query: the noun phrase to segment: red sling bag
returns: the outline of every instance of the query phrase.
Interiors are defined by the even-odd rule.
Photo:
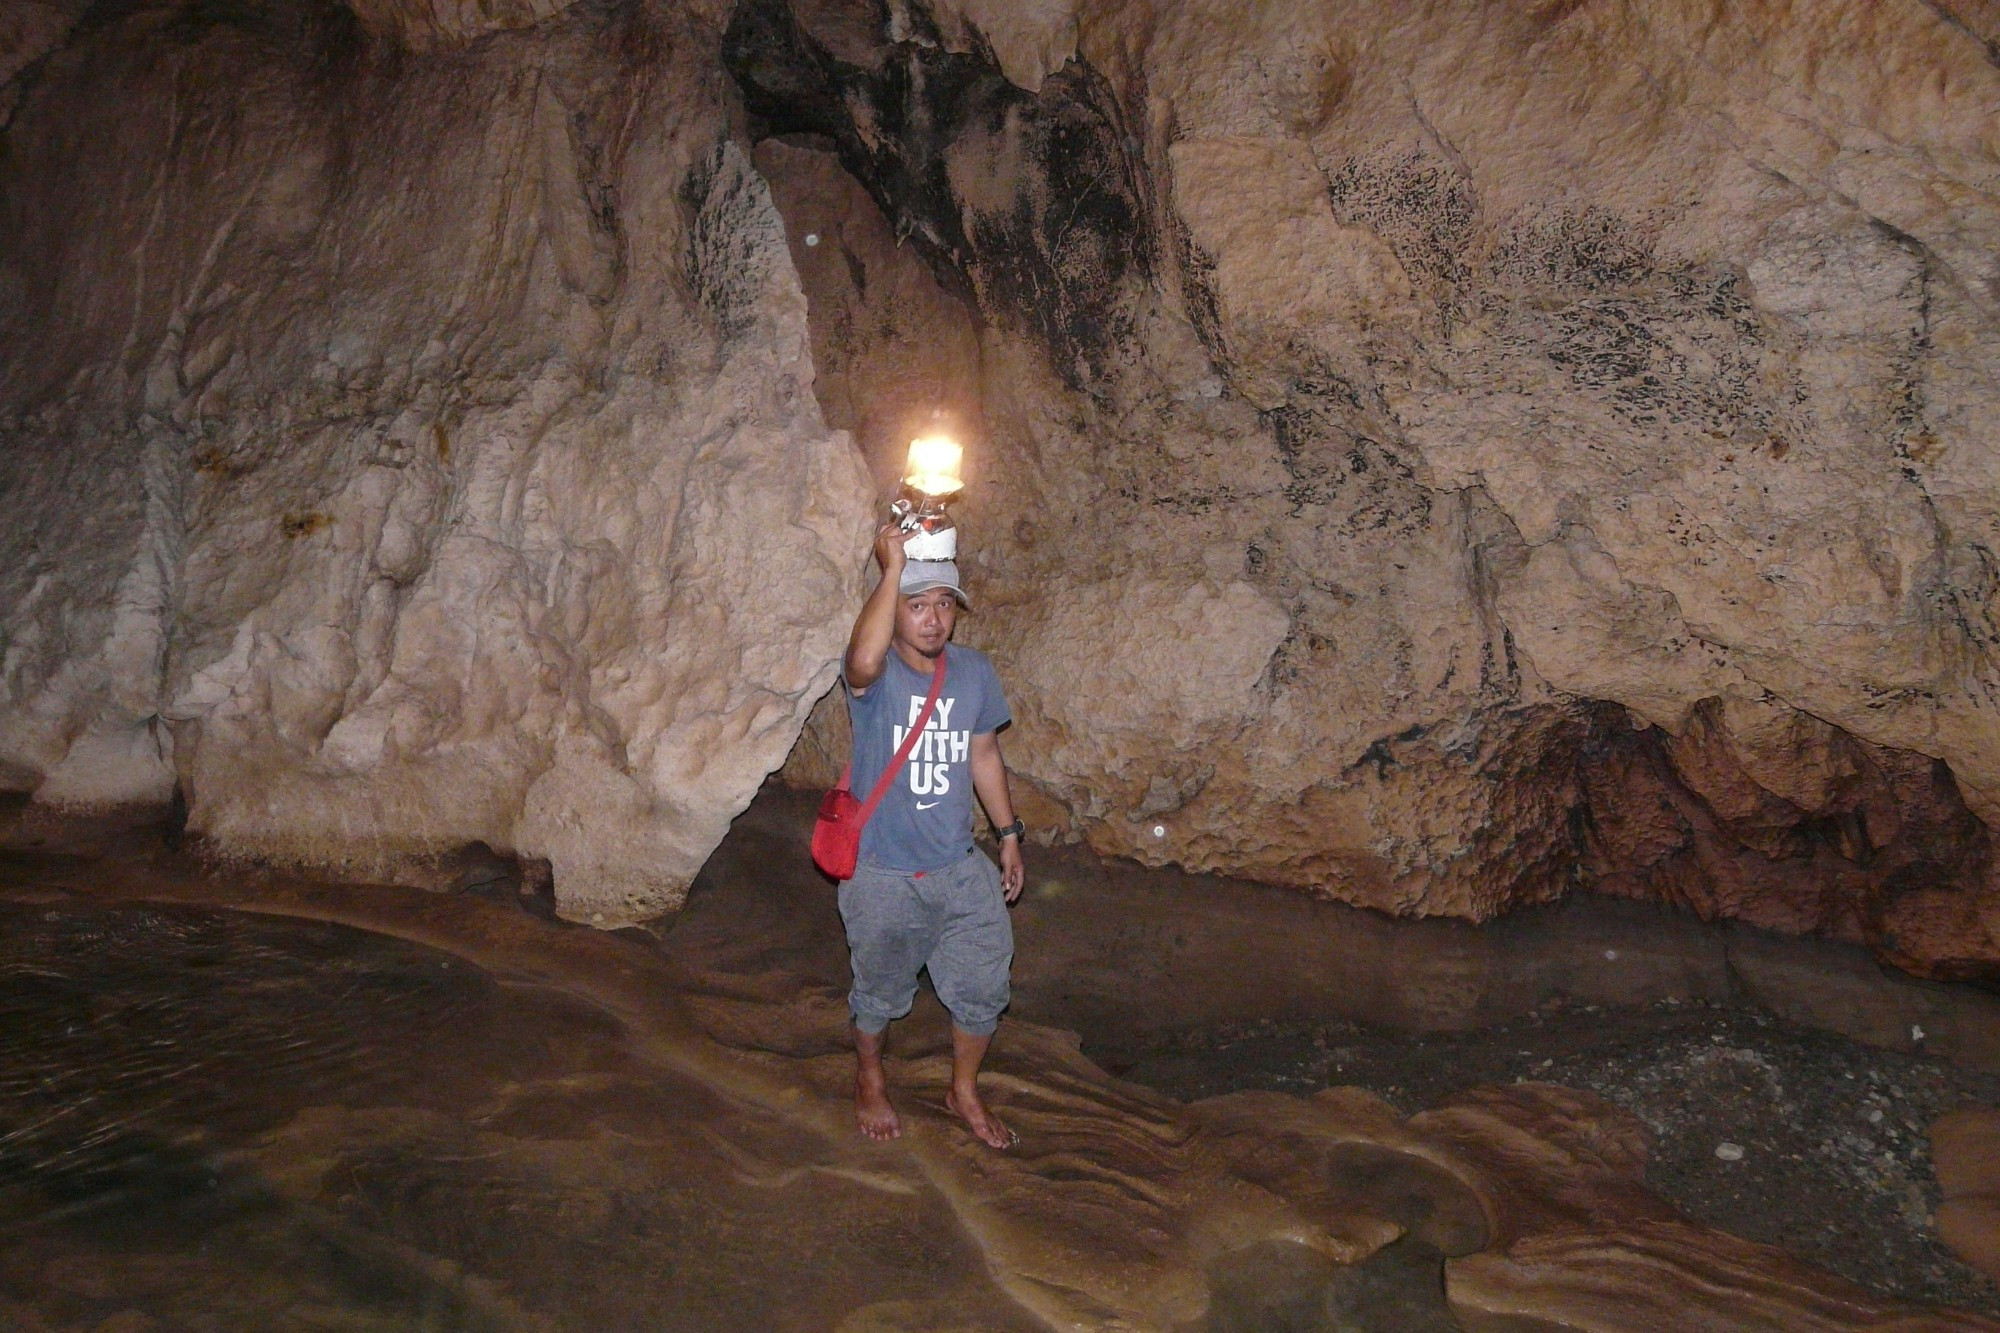
[[[861,833],[924,731],[940,696],[946,673],[946,655],[941,651],[936,661],[928,697],[905,738],[865,802],[857,802],[850,789],[851,762],[838,783],[824,798],[813,830],[811,848],[813,859],[822,871],[838,881],[851,878],[857,866]]]

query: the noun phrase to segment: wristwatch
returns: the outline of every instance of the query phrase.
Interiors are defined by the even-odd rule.
[[[996,827],[994,831],[996,840],[1012,836],[1018,840],[1024,838],[1026,827],[1024,822],[1018,816],[1013,822],[1006,826]]]

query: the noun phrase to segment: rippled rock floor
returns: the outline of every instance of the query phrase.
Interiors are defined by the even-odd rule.
[[[824,1328],[829,1310],[946,1292],[994,1328],[1029,1327],[980,1275],[977,1256],[939,1201],[908,1190],[886,1192],[769,1156],[797,1131],[644,1061],[605,1012],[554,989],[507,983],[446,953],[344,926],[206,909],[67,905],[0,909],[0,1326],[11,1328],[702,1328]]]
[[[808,802],[772,792],[743,818],[674,922],[613,937],[542,919],[533,885],[501,869],[451,894],[311,881],[166,850],[157,828],[10,813],[0,852],[0,1327],[16,1329],[1022,1329],[1048,1326],[1201,1329],[2000,1328],[1902,1300],[1993,1310],[1992,1290],[1928,1239],[1921,1118],[1992,1091],[1985,996],[1891,979],[1838,950],[1706,929],[1668,914],[1597,902],[1479,930],[1447,923],[1395,924],[1287,894],[1041,852],[1018,921],[1017,1003],[991,1064],[993,1097],[1026,1141],[1005,1160],[972,1146],[941,1111],[946,1024],[928,997],[894,1035],[892,1075],[911,1133],[889,1149],[860,1143],[845,1114],[841,942],[829,892],[803,860]],[[1727,1129],[1746,1156],[1722,1164],[1709,1141]],[[1752,1241],[1775,1241],[1833,1272],[1811,1269]]]

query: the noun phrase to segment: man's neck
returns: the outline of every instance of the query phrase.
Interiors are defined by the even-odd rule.
[[[892,640],[892,649],[901,661],[912,670],[927,678],[932,675],[935,669],[934,661],[900,640]],[[940,658],[944,654],[941,649]]]

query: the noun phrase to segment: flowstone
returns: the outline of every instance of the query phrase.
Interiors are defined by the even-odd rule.
[[[8,949],[32,966],[0,969],[20,1031],[0,1020],[0,1103],[29,1127],[0,1207],[34,1226],[0,1263],[0,1296],[18,1318],[66,1324],[82,1309],[132,1308],[131,1320],[227,1309],[259,1323],[370,1300],[498,1327],[917,1328],[953,1316],[983,1328],[1230,1329],[1245,1310],[1372,1311],[1389,1326],[1631,1333],[1667,1328],[1968,1333],[2000,1326],[1963,1312],[1904,1305],[1677,1215],[1643,1186],[1649,1136],[1637,1119],[1588,1094],[1540,1083],[1469,1089],[1407,1119],[1364,1090],[1329,1086],[1310,1098],[1254,1091],[1185,1104],[1106,1075],[1062,1029],[1010,1019],[983,1076],[988,1096],[1022,1141],[1004,1154],[977,1143],[941,1105],[951,1075],[948,1018],[929,998],[896,1031],[889,1074],[906,1128],[894,1145],[871,1144],[854,1130],[846,1010],[826,957],[839,949],[832,905],[790,838],[751,840],[764,871],[720,885],[734,921],[697,916],[659,944],[549,924],[509,904],[214,871],[104,824],[63,827],[41,818],[5,859]],[[189,994],[190,970],[231,983]],[[1245,1275],[1262,1274],[1261,1302],[1245,1299]],[[745,917],[778,923],[747,935]]]

